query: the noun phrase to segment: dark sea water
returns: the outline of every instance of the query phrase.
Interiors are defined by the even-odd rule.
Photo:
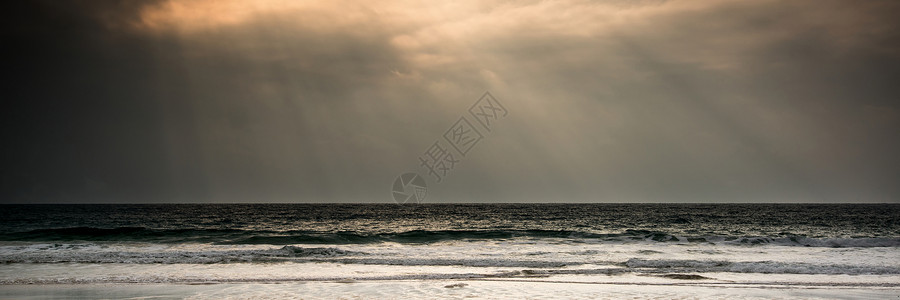
[[[411,206],[388,204],[165,204],[157,205],[2,205],[0,215],[0,285],[78,283],[256,282],[499,279],[616,281],[642,284],[695,279],[721,284],[800,286],[876,286],[894,289],[900,286],[900,204],[874,204],[430,204]]]
[[[0,214],[0,241],[64,242],[75,241],[124,241],[166,243],[271,244],[317,243],[340,244],[393,242],[406,243],[425,243],[457,239],[500,239],[520,237],[614,240],[637,239],[659,242],[681,241],[698,242],[733,241],[751,243],[778,243],[819,246],[900,246],[900,205],[886,204],[501,204],[429,204],[414,206],[383,204],[151,204],[146,205],[3,205]]]

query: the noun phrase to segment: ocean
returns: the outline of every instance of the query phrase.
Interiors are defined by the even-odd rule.
[[[540,296],[561,297],[591,297],[639,295],[673,296],[704,295],[710,297],[777,296],[865,298],[900,297],[900,204],[433,204],[411,205],[379,204],[169,204],[117,205],[2,205],[0,213],[0,297],[23,298],[36,292],[24,286],[39,285],[61,298],[71,298],[74,291],[112,285],[120,294],[102,294],[114,298],[160,293],[176,298],[269,295],[291,291],[285,295],[327,299],[337,295],[367,298],[422,296],[444,297],[467,296],[496,298]],[[799,294],[766,294],[781,290],[804,291]],[[147,289],[148,285],[166,285],[168,289]]]

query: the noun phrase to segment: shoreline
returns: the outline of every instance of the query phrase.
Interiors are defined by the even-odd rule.
[[[695,298],[761,299],[768,298],[859,299],[888,298],[900,295],[900,286],[885,287],[863,286],[852,287],[848,286],[749,286],[738,284],[709,286],[704,284],[664,284],[523,280],[512,280],[483,279],[479,280],[399,280],[340,282],[328,281],[229,283],[114,283],[0,285],[0,298],[31,299],[78,299],[113,298],[196,299],[261,297],[280,299],[300,297],[313,299],[354,298],[445,298],[449,297],[512,298],[550,297],[567,299],[584,298],[620,298],[627,297],[648,298],[661,297],[674,299]]]

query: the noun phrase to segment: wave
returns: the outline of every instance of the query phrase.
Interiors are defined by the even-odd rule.
[[[836,275],[840,274],[847,275],[873,275],[900,274],[900,268],[889,266],[872,266],[837,264],[820,264],[789,262],[765,261],[741,262],[718,260],[650,260],[633,258],[621,264],[630,268],[640,269],[644,272],[657,273],[687,272],[698,273],[719,272],[742,273],[787,274],[823,274]]]
[[[0,285],[23,285],[38,284],[43,285],[66,284],[129,284],[133,283],[144,284],[158,283],[173,284],[220,284],[321,282],[350,283],[386,281],[461,280],[525,282],[535,282],[581,284],[637,285],[648,286],[671,286],[675,284],[684,284],[682,277],[692,277],[700,275],[671,274],[658,276],[671,279],[674,281],[639,282],[623,282],[618,280],[589,282],[577,280],[554,280],[547,275],[532,273],[528,270],[497,273],[441,273],[407,274],[376,276],[355,276],[351,277],[337,276],[304,277],[296,276],[270,276],[251,278],[224,278],[217,276],[158,276],[122,275],[95,277],[33,278],[0,279]],[[710,286],[725,284],[729,287],[760,287],[764,288],[783,287],[793,287],[808,288],[812,287],[831,288],[839,287],[858,288],[893,288],[900,287],[900,283],[892,282],[853,282],[831,281],[819,282],[763,281],[735,283],[719,279],[700,276],[693,280],[701,280],[705,282],[692,282],[696,284],[700,283]],[[617,275],[621,272],[609,270],[579,270],[572,272],[561,272],[557,274],[588,275]]]
[[[108,283],[175,283],[198,284],[317,282],[327,281],[341,283],[408,280],[480,280],[526,282],[541,282],[592,284],[624,284],[661,285],[684,284],[683,280],[702,280],[704,284],[722,284],[735,285],[734,281],[718,279],[715,274],[700,275],[689,273],[673,273],[661,271],[655,274],[648,274],[627,268],[571,269],[524,269],[503,271],[487,270],[480,272],[440,273],[416,273],[377,275],[360,275],[352,276],[303,274],[299,273],[295,275],[276,274],[244,277],[188,274],[127,274],[68,277],[0,278],[0,285],[45,284],[85,284]],[[856,281],[848,282],[839,280],[837,281],[753,281],[736,283],[745,286],[802,286],[809,287],[813,286],[830,287],[842,286],[859,287],[899,287],[899,283],[887,281],[867,282]],[[625,282],[617,279],[593,281],[567,281],[565,277],[555,280],[557,275],[618,276],[632,274],[670,279],[673,281]],[[786,272],[792,274],[880,274],[875,272],[846,272],[834,273]],[[811,271],[823,267],[810,267]],[[879,273],[883,274],[897,274],[895,273]]]
[[[556,268],[568,266],[582,265],[587,263],[606,264],[611,262],[589,261],[569,261],[491,257],[485,258],[440,258],[381,255],[332,247],[312,247],[284,246],[279,248],[240,250],[216,250],[212,249],[196,251],[182,250],[168,250],[155,246],[133,248],[133,246],[114,247],[98,244],[37,244],[24,246],[8,246],[0,247],[0,264],[9,263],[113,263],[136,264],[208,264],[285,262],[306,263],[328,263],[366,265],[429,266],[501,267],[532,268]]]
[[[139,241],[170,243],[197,242],[213,242],[219,244],[356,244],[387,242],[410,243],[430,243],[451,240],[478,239],[507,239],[523,237],[542,238],[603,238],[615,235],[596,234],[574,231],[532,230],[416,230],[400,232],[389,232],[371,233],[351,231],[328,232],[296,230],[286,231],[223,229],[154,229],[141,227],[98,228],[92,227],[74,227],[70,228],[41,229],[28,231],[0,234],[0,240],[7,241]]]
[[[231,229],[155,229],[140,227],[97,228],[93,227],[70,227],[64,228],[41,229],[19,232],[0,234],[0,240],[12,241],[125,241],[168,242],[172,243],[185,242],[210,242],[240,236],[247,233],[243,230]]]
[[[36,244],[0,246],[0,264],[124,264],[139,265],[162,264],[221,264],[322,263],[346,265],[399,266],[412,267],[441,266],[483,268],[496,268],[520,270],[522,276],[546,276],[566,274],[596,274],[617,275],[626,273],[651,275],[655,274],[732,273],[791,274],[900,275],[900,265],[879,262],[880,258],[859,261],[853,264],[843,260],[821,261],[814,259],[800,262],[790,261],[774,261],[765,256],[756,256],[757,260],[739,255],[728,258],[720,256],[708,259],[675,259],[668,257],[653,258],[628,256],[616,258],[603,253],[563,251],[537,255],[525,252],[520,255],[500,255],[487,248],[488,252],[484,252],[477,248],[471,248],[453,255],[435,255],[430,251],[420,252],[413,250],[420,247],[368,246],[357,249],[353,246],[339,247],[311,247],[287,246],[264,248],[257,246],[224,246],[208,245],[170,246],[159,244],[144,245],[124,244],[87,243],[83,244]],[[892,249],[879,249],[874,253],[891,253]],[[834,252],[843,254],[845,250],[841,249]],[[821,250],[809,249],[816,253]],[[554,253],[564,254],[557,257]]]
[[[580,231],[558,230],[417,230],[398,232],[384,232],[372,233],[352,231],[338,231],[332,232],[293,230],[287,231],[195,228],[187,229],[157,229],[140,227],[97,228],[93,227],[74,227],[68,228],[42,229],[0,234],[0,241],[64,242],[79,241],[141,242],[162,243],[210,243],[226,245],[259,244],[279,245],[302,244],[361,244],[390,242],[401,243],[423,244],[459,240],[497,240],[521,238],[548,239],[563,239],[582,242],[706,243],[721,245],[764,245],[768,244],[786,246],[823,247],[900,247],[900,237],[818,238],[792,235],[781,235],[769,237],[717,235],[678,235],[664,232],[643,230],[628,230],[618,233],[596,233]]]
[[[0,255],[0,263],[116,263],[139,264],[203,264],[226,263],[276,262],[302,258],[315,258],[336,257],[352,255],[360,255],[365,253],[329,247],[308,247],[286,246],[279,248],[247,250],[162,251],[122,251],[95,244],[41,244],[6,248]]]
[[[602,274],[613,275],[625,273],[648,274],[689,273],[714,273],[718,272],[737,273],[798,274],[894,275],[900,274],[900,266],[879,264],[855,264],[807,262],[761,261],[739,261],[723,259],[658,259],[636,258],[614,261],[605,256],[593,256],[575,260],[563,257],[555,258],[540,258],[496,256],[481,256],[477,255],[454,257],[408,256],[402,252],[377,254],[332,247],[309,247],[287,246],[264,249],[229,249],[173,250],[157,246],[150,247],[116,246],[112,247],[100,244],[36,244],[32,245],[0,247],[0,264],[25,263],[45,264],[52,263],[173,264],[284,263],[328,263],[348,265],[418,266],[457,266],[462,267],[526,269],[523,274],[536,276],[568,274]]]
[[[619,268],[608,269],[554,270],[538,270],[528,269],[505,271],[498,271],[455,273],[429,273],[362,276],[319,276],[311,275],[289,276],[267,276],[251,278],[224,278],[216,276],[203,277],[193,276],[141,276],[127,275],[95,277],[41,278],[15,279],[0,279],[0,285],[25,284],[77,284],[100,283],[191,283],[195,284],[202,283],[267,283],[290,282],[323,281],[332,281],[340,283],[350,283],[370,281],[403,280],[493,280],[543,278],[553,275],[619,275],[627,272]]]

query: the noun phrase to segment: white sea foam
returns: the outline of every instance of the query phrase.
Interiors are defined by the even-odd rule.
[[[562,274],[615,274],[626,273],[641,274],[715,272],[774,274],[845,274],[854,275],[873,274],[900,275],[900,252],[894,247],[854,247],[840,248],[818,247],[783,247],[772,244],[680,244],[646,243],[596,244],[550,240],[521,239],[496,241],[492,240],[455,241],[425,244],[388,243],[349,245],[292,245],[288,246],[185,244],[174,245],[141,243],[8,244],[0,246],[0,261],[6,265],[29,264],[34,269],[46,264],[125,264],[136,265],[159,264],[181,265],[192,264],[293,264],[319,263],[349,266],[373,266],[475,268],[472,274],[491,274],[481,269],[513,271],[531,270],[532,274],[555,276]]]

